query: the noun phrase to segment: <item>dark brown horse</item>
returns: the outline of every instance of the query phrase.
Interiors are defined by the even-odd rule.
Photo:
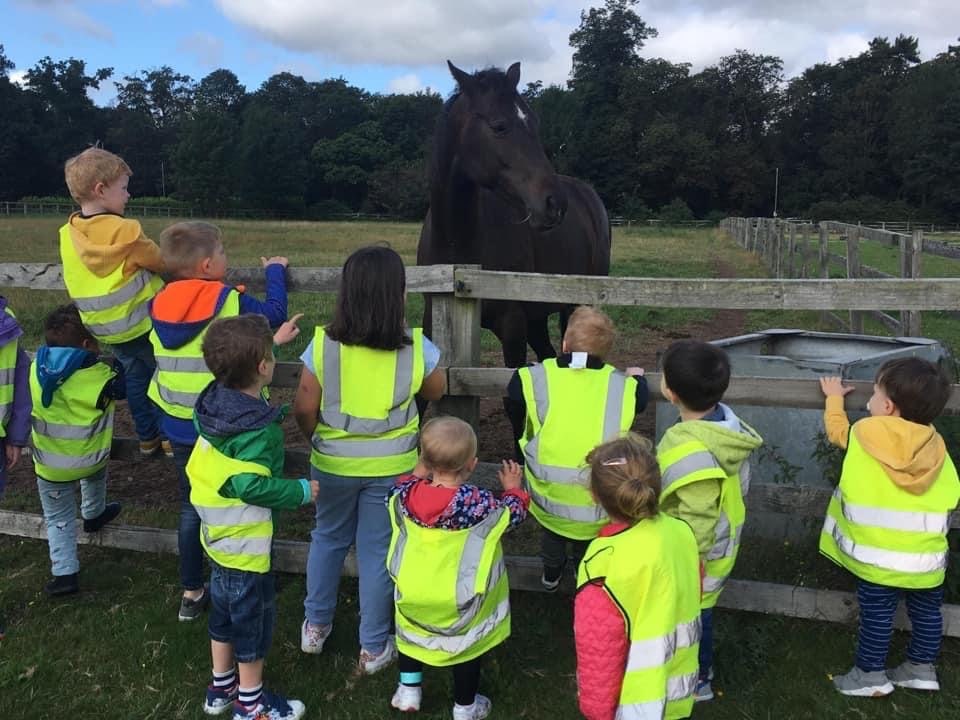
[[[420,235],[417,264],[480,264],[484,269],[543,273],[608,275],[610,263],[610,226],[604,206],[595,191],[588,184],[571,177],[556,174],[545,155],[539,139],[537,118],[517,91],[521,64],[515,63],[505,72],[489,68],[470,75],[447,61],[458,88],[446,103],[433,140],[430,174],[430,207]],[[518,367],[525,364],[528,343],[539,360],[557,355],[549,339],[547,319],[550,314],[561,312],[561,334],[573,306],[561,303],[534,303],[507,301],[482,301],[481,325],[493,331],[501,342],[505,366]],[[424,326],[429,336],[431,309],[429,295],[426,300]]]

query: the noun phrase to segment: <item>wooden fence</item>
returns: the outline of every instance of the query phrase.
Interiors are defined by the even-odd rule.
[[[447,392],[441,411],[454,413],[476,423],[479,397],[501,397],[512,372],[505,368],[479,368],[479,299],[513,299],[554,302],[561,297],[572,303],[734,309],[876,310],[895,308],[911,311],[960,308],[960,279],[849,279],[685,279],[561,276],[485,271],[469,266],[408,267],[408,290],[433,294],[433,340],[442,351],[441,364],[447,367]],[[856,601],[850,593],[732,579],[720,602],[724,607],[839,622],[849,622],[856,614]],[[816,381],[735,377],[725,397],[732,404],[822,408],[823,399]],[[831,493],[824,488],[755,482],[746,500],[751,511],[779,512],[814,518],[822,518]],[[175,530],[116,526],[89,537],[79,534],[87,543],[152,552],[176,552]],[[60,266],[50,264],[0,263],[0,287],[26,287],[38,290],[63,288]],[[290,291],[335,292],[341,268],[292,268],[288,272]],[[0,511],[0,533],[45,538],[42,518],[36,514]],[[536,557],[508,557],[511,588],[539,591],[540,562]],[[278,570],[304,573],[307,542],[278,541]],[[263,271],[257,267],[232,270],[226,280],[253,288],[263,287]],[[296,387],[301,368],[299,363],[279,363],[273,380],[276,387]],[[286,455],[290,474],[302,475],[308,470],[308,452],[291,448]],[[138,456],[137,442],[131,438],[116,438],[112,457],[130,460]],[[960,637],[960,606],[946,606],[944,634]],[[863,405],[872,390],[871,383],[860,382],[849,400],[852,406]],[[492,483],[495,466],[483,465],[477,477],[483,483]],[[653,400],[659,400],[659,375],[648,374]],[[960,393],[955,392],[946,412],[960,415]],[[345,565],[345,572],[356,574],[352,556]]]

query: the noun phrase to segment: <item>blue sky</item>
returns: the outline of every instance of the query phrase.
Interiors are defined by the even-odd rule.
[[[563,83],[570,70],[569,33],[578,26],[580,12],[591,0],[155,0],[0,0],[1,40],[19,75],[43,57],[84,59],[89,70],[113,66],[114,74],[94,97],[99,104],[108,104],[116,93],[111,80],[166,64],[198,80],[219,66],[233,70],[249,90],[255,90],[273,73],[289,71],[311,80],[340,76],[372,92],[410,92],[429,87],[445,94],[454,86],[444,66],[448,57],[465,69],[523,61],[523,80]],[[905,33],[919,36],[924,58],[943,50],[960,32],[960,3],[956,0],[807,0],[803,3],[780,0],[640,0],[636,9],[660,34],[643,53],[692,63],[696,70],[739,48],[782,56],[788,76],[810,65],[860,53],[872,36]]]

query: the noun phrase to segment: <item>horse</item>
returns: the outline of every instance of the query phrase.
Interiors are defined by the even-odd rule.
[[[555,173],[540,143],[538,119],[517,89],[520,78],[519,61],[505,71],[493,67],[470,74],[446,61],[457,86],[438,119],[431,150],[429,177],[430,206],[420,234],[416,264],[477,264],[489,270],[567,274],[608,275],[610,264],[610,225],[604,205],[592,187],[579,179]],[[557,355],[548,333],[547,316],[560,312],[561,338],[573,306],[568,304],[484,300],[481,304],[481,326],[494,332],[501,344],[504,365],[518,368],[526,363],[528,343],[539,361]],[[429,337],[431,328],[431,302],[428,294],[425,299],[423,327]]]

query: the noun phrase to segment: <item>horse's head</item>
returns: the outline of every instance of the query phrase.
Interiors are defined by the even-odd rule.
[[[449,121],[455,125],[450,131],[455,144],[458,169],[474,182],[496,193],[522,210],[532,226],[540,229],[553,227],[561,222],[566,211],[567,201],[555,172],[545,155],[539,138],[537,118],[517,91],[520,74],[520,62],[515,63],[505,72],[491,68],[470,75],[448,61],[450,72],[459,85],[459,93],[448,109]]]

